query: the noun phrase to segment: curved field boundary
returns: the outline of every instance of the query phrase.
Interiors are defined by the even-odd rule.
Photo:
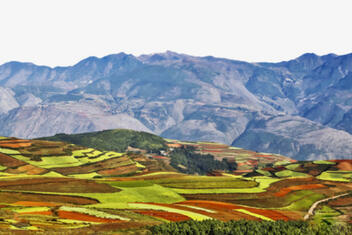
[[[319,204],[335,199],[345,196],[349,195],[351,193],[347,193],[343,194],[335,196],[320,200],[314,203],[313,204],[309,209],[307,214],[304,216],[304,220],[308,220],[310,216],[312,216],[314,213],[314,211]]]
[[[304,184],[306,185],[302,185],[292,186],[280,189],[280,191],[276,192],[275,195],[277,197],[281,197],[285,196],[289,193],[293,191],[304,190],[317,189],[322,188],[326,188],[327,186],[320,184]]]
[[[231,193],[258,193],[265,192],[268,187],[273,183],[280,181],[281,179],[272,178],[268,177],[257,177],[256,176],[255,181],[260,184],[256,187],[248,188],[223,188],[203,189],[194,189],[174,188],[169,188],[179,194],[213,194],[226,193],[224,194]]]
[[[273,220],[267,217],[260,214],[257,214],[249,211],[245,209],[235,209],[235,210],[240,212],[243,213],[251,215],[251,216],[259,218],[263,220],[269,221],[273,221]]]
[[[280,212],[268,209],[262,209],[251,207],[247,207],[240,205],[234,204],[215,201],[195,200],[191,200],[189,201],[185,201],[178,204],[180,204],[196,206],[213,210],[218,211],[234,210],[243,213],[259,218],[262,216],[269,219],[274,220],[288,220],[289,218],[281,213]],[[258,215],[258,216],[253,216],[255,215],[249,214],[250,213],[252,213]],[[246,213],[243,211],[250,212]]]
[[[185,210],[178,209],[165,206],[162,206],[153,204],[135,203],[128,203],[129,206],[135,209],[142,209],[155,210],[159,210],[168,212],[172,212],[184,215],[190,217],[191,219],[200,221],[210,219],[212,218],[198,213],[192,212]]]
[[[66,195],[63,193],[52,193],[32,192],[20,191],[4,190],[0,190],[0,200],[4,203],[14,203],[18,201],[40,201],[38,202],[44,201],[58,203],[68,203],[82,205],[87,205],[100,203],[98,199],[83,196],[73,195],[68,194]]]
[[[82,213],[69,211],[59,210],[58,213],[59,218],[66,219],[82,221],[97,223],[114,223],[121,222],[121,220],[114,219],[110,219],[102,218]]]

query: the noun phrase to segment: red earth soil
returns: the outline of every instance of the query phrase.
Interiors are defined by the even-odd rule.
[[[169,221],[175,222],[182,221],[190,220],[191,219],[187,216],[180,214],[172,212],[168,212],[152,210],[137,210],[133,211],[141,214],[150,216],[160,218],[165,219]]]
[[[83,221],[91,222],[106,223],[112,223],[121,222],[121,220],[111,219],[102,218],[89,215],[81,213],[76,212],[72,212],[61,210],[58,211],[58,216],[63,219],[69,219]]]
[[[225,210],[232,209],[230,210],[239,209],[243,209],[256,214],[262,215],[274,220],[283,220],[287,221],[289,218],[286,216],[274,210],[260,209],[250,207],[246,207],[234,204],[226,203],[222,202],[210,201],[195,200],[191,200],[189,201],[181,202],[181,204],[185,204],[192,205],[209,209],[218,210]]]
[[[173,148],[180,148],[184,145],[173,143],[175,144],[167,144],[168,147]]]
[[[43,202],[27,201],[19,201],[17,202],[12,204],[12,205],[19,206],[25,206],[42,207],[51,207],[60,206],[61,204],[50,202]]]
[[[36,215],[46,215],[51,216],[54,214],[50,211],[35,211],[31,212],[22,212],[19,214],[23,215],[27,214]]]
[[[313,189],[326,188],[326,186],[321,184],[304,184],[306,185],[302,185],[292,186],[280,189],[280,191],[276,192],[274,195],[277,197],[282,197],[286,195],[292,191],[305,190],[309,189]]]
[[[337,164],[337,168],[338,168],[343,171],[352,171],[352,160],[335,160],[334,162],[338,163]]]
[[[16,149],[25,147],[29,147],[33,144],[26,142],[28,143],[23,142],[25,143],[1,143],[0,141],[0,147],[11,148],[12,148]]]

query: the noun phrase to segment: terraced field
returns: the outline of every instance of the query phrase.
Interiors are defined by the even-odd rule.
[[[209,154],[213,155],[216,159],[221,160],[225,158],[232,162],[236,162],[238,167],[237,169],[239,173],[241,173],[247,170],[249,171],[255,167],[260,166],[264,166],[268,164],[277,162],[286,163],[291,163],[296,161],[281,155],[266,153],[261,153],[243,149],[229,146],[228,145],[210,142],[186,142],[174,140],[169,140],[168,145],[175,148],[183,146],[192,146],[196,148],[199,153],[204,154]]]
[[[67,143],[38,140],[22,140],[11,138],[0,138],[0,232],[10,231],[19,232],[35,230],[45,232],[64,230],[67,234],[74,233],[88,234],[97,231],[115,231],[124,233],[133,229],[143,230],[146,225],[154,225],[167,222],[215,219],[223,221],[246,219],[271,221],[280,220],[302,220],[314,202],[336,195],[347,194],[343,197],[323,203],[317,207],[310,221],[327,221],[331,223],[350,223],[352,219],[352,180],[351,161],[329,161],[297,162],[281,156],[253,152],[212,143],[195,143],[175,141],[169,141],[169,148],[159,160],[152,157],[158,153],[136,153],[128,152],[118,153],[105,149],[99,150]],[[239,170],[209,172],[209,175],[189,175],[178,172],[168,165],[170,148],[180,148],[186,145],[196,146],[199,152],[209,154],[212,150],[216,158],[224,157],[239,163]]]

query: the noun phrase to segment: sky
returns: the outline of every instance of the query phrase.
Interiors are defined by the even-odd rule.
[[[55,0],[0,0],[0,64],[10,61],[32,62],[39,65],[58,66],[72,65],[89,56],[101,57],[110,54],[122,52],[135,55],[163,52],[168,50],[198,56],[211,56],[255,62],[274,62],[292,59],[308,52],[320,55],[331,53],[340,54],[352,53],[352,32],[351,28],[352,16],[352,1],[347,0],[202,0]]]

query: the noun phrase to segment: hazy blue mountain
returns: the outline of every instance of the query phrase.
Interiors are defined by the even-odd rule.
[[[251,63],[212,57],[197,57],[169,52],[137,57],[123,53],[106,56],[102,58],[90,57],[72,66],[51,68],[28,63],[12,62],[0,65],[0,134],[28,138],[48,136],[60,133],[75,133],[120,128],[128,128],[155,133],[164,137],[191,140],[216,141],[260,151],[279,153],[299,159],[352,158],[352,54],[340,56],[332,54],[321,56],[309,53],[292,60],[278,63]]]

